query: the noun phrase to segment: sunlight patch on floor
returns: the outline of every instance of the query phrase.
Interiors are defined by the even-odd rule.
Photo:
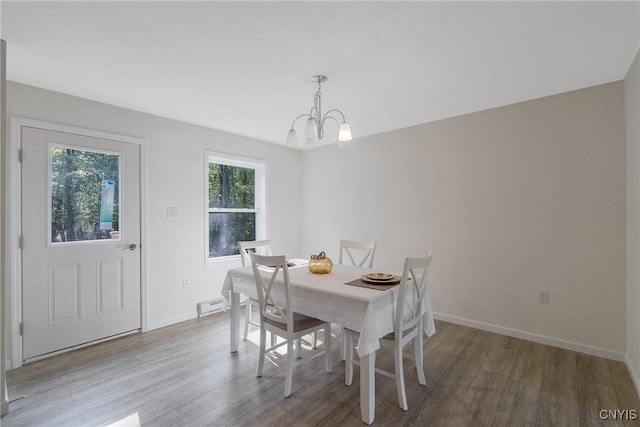
[[[258,348],[260,345],[260,332],[257,328],[256,330],[250,330],[247,337],[246,341],[255,344]],[[302,337],[302,348],[309,350],[313,349],[312,345],[313,339],[312,334]],[[286,344],[273,351],[281,355],[287,355],[287,348]],[[320,348],[322,347],[324,343],[320,336],[317,339],[317,347]],[[270,335],[268,332],[266,337],[267,341],[267,347],[271,347],[271,340]],[[281,343],[285,341],[282,337],[277,336],[276,340],[277,343]]]
[[[140,427],[141,425],[138,413],[136,412],[122,419],[110,424],[109,424],[104,427]]]

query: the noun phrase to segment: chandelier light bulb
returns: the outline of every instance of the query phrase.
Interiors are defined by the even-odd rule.
[[[343,121],[340,125],[338,135],[338,141],[343,142],[347,142],[352,140],[352,137],[350,127],[348,123]]]
[[[313,117],[309,117],[306,122],[305,129],[305,135],[307,138],[311,138],[315,139],[318,137],[317,132],[317,128],[316,121]]]
[[[298,138],[295,129],[291,128],[288,134],[287,139],[287,145],[290,146],[294,147],[298,145]]]

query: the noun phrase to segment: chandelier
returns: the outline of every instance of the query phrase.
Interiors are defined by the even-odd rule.
[[[345,142],[352,140],[350,125],[346,122],[344,114],[339,109],[332,109],[323,114],[321,107],[321,84],[327,81],[327,77],[323,75],[314,75],[311,80],[319,85],[314,95],[312,107],[309,114],[302,114],[296,117],[293,121],[287,137],[287,145],[292,146],[311,147],[324,138],[324,124],[329,119],[333,120],[339,125],[338,134],[338,147],[343,146]],[[304,117],[307,117],[305,128],[305,141],[299,141],[294,126],[297,120]],[[339,115],[340,120],[334,116]]]

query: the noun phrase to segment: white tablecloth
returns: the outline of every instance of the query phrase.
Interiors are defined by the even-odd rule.
[[[338,324],[352,330],[360,332],[360,336],[356,351],[361,356],[374,352],[380,347],[378,339],[393,331],[395,309],[398,286],[384,291],[344,284],[374,270],[334,264],[332,272],[323,276],[310,273],[306,265],[289,267],[290,291],[294,311],[326,321]],[[222,291],[223,298],[229,303],[229,292],[235,292],[257,299],[257,290],[251,267],[242,267],[229,270],[226,276]],[[428,337],[436,333],[430,299],[427,291],[423,308],[423,320],[424,332]],[[265,271],[265,277],[270,276],[269,272]]]

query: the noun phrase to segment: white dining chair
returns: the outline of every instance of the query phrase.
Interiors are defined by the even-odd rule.
[[[323,330],[323,351],[317,352],[307,360],[324,355],[325,359],[325,370],[328,374],[332,371],[331,350],[331,323],[295,312],[291,308],[291,303],[289,273],[285,256],[262,256],[250,252],[253,271],[259,297],[260,323],[260,352],[256,376],[261,377],[264,365],[264,360],[267,353],[287,343],[287,366],[284,396],[289,397],[291,393],[293,372],[294,366],[303,361],[297,359],[294,353],[294,341],[300,342],[302,336]],[[266,349],[266,331],[286,339],[283,341]],[[263,274],[268,277],[266,283]]]
[[[249,252],[254,252],[263,255],[271,255],[270,245],[272,240],[268,239],[267,240],[245,241],[238,241],[238,246],[241,257],[242,266],[251,266],[251,261],[249,256]],[[246,303],[246,315],[243,340],[247,341],[250,324],[259,327],[259,323],[252,320],[252,307],[258,309],[258,301],[252,298],[247,298]]]
[[[373,261],[377,242],[358,241],[346,240],[340,240],[339,253],[339,264],[343,264],[343,258],[346,261],[349,260],[349,264],[354,266],[361,267],[368,261],[368,268],[373,268]],[[340,354],[341,360],[345,360],[346,356],[346,340],[345,340],[343,328],[341,326],[340,331]],[[343,257],[343,253],[347,255]]]
[[[373,265],[374,253],[375,255],[376,242],[366,242],[360,241],[340,240],[339,257],[339,264],[343,264],[343,253],[345,253],[350,261],[351,265],[360,267],[364,266],[368,259],[368,266],[370,269]]]
[[[426,385],[423,363],[423,325],[422,316],[424,300],[427,287],[427,279],[433,254],[430,252],[425,258],[406,258],[397,298],[394,325],[394,331],[381,339],[381,346],[390,347],[394,350],[394,362],[395,371],[391,372],[376,368],[375,372],[395,379],[399,405],[405,412],[408,408],[404,380],[403,357],[403,349],[408,343],[413,342],[415,364],[418,377],[419,384]],[[358,333],[345,328],[347,347],[347,356],[345,372],[345,383],[350,386],[353,379],[353,365],[359,364],[354,358],[354,343],[358,337]]]

